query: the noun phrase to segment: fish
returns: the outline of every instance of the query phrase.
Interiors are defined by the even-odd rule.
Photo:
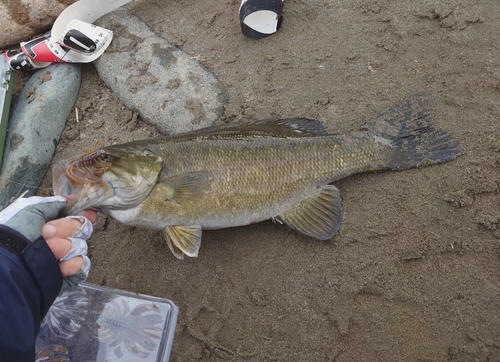
[[[270,219],[317,240],[328,240],[339,232],[342,208],[340,190],[331,183],[354,174],[372,171],[399,170],[432,165],[452,160],[462,153],[459,141],[448,132],[433,126],[433,109],[430,95],[425,91],[408,97],[353,131],[343,134],[328,133],[321,121],[304,118],[271,119],[248,123],[230,123],[181,134],[165,136],[102,147],[95,145],[77,156],[60,162],[53,168],[53,193],[65,195],[76,193],[75,197],[63,210],[64,215],[73,215],[86,208],[92,208],[124,224],[147,229],[161,230],[170,249],[177,258],[198,256],[203,229],[218,229],[247,225]]]

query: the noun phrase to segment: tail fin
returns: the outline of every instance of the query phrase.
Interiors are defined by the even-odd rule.
[[[449,161],[461,154],[460,143],[446,131],[434,128],[432,124],[433,109],[429,93],[421,92],[410,96],[390,109],[371,120],[364,127],[377,136],[390,141],[394,151],[390,161],[387,165],[387,169],[403,169],[429,165]]]

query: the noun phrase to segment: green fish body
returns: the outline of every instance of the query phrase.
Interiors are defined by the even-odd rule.
[[[95,208],[125,224],[164,231],[165,238],[175,257],[197,256],[201,240],[201,230],[239,226],[270,219],[288,226],[308,236],[322,240],[329,239],[338,232],[341,220],[341,200],[339,190],[330,183],[356,173],[369,171],[402,169],[452,160],[460,153],[459,143],[446,132],[433,128],[426,94],[416,94],[365,124],[361,129],[342,135],[328,134],[320,122],[306,119],[268,120],[250,124],[230,124],[183,134],[110,146],[99,150],[110,166],[100,177],[98,181],[62,192],[62,185],[67,179],[64,173],[64,162],[54,173],[54,185],[57,194],[78,191],[77,197],[67,208],[66,213],[73,214],[85,208]]]

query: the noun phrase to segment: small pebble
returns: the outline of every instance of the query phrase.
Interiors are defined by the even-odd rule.
[[[423,255],[421,253],[413,251],[409,251],[409,252],[404,253],[401,258],[402,261],[405,262],[411,261],[418,260],[423,258]]]

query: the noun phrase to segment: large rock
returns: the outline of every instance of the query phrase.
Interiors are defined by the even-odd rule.
[[[155,33],[143,22],[123,9],[119,9],[98,20],[96,24],[114,32],[113,41],[105,53],[94,63],[101,78],[126,106],[139,113],[143,120],[155,126],[160,133],[171,134],[189,131],[213,125],[223,113],[227,97],[223,86],[216,76],[204,67],[190,55],[177,48]]]
[[[4,208],[11,200],[27,190],[29,191],[27,196],[33,195],[41,182],[50,163],[67,120],[77,97],[81,81],[81,64],[54,64],[35,72],[19,94],[11,109],[3,162],[0,173],[0,209]]]
[[[0,34],[0,50],[9,46],[18,46],[20,42],[29,40],[34,35],[40,34],[49,30],[57,17],[66,8],[77,0],[18,0],[14,1],[10,0],[4,0],[0,2],[0,17],[2,24]]]

